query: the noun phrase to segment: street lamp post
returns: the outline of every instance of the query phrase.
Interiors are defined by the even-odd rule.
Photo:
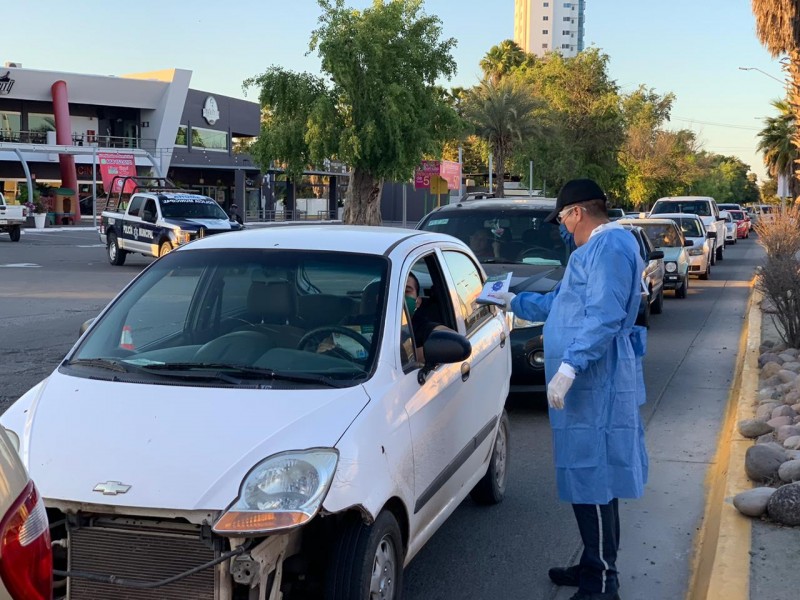
[[[786,86],[786,81],[778,78],[766,72],[759,68],[751,67],[743,67],[741,66],[737,69],[745,71],[757,71],[773,79]]]

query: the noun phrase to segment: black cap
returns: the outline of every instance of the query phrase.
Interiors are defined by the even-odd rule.
[[[567,206],[592,200],[600,200],[607,201],[606,195],[597,183],[590,179],[575,179],[566,183],[561,189],[557,197],[556,206],[553,212],[552,211],[544,221],[554,224],[559,213]]]

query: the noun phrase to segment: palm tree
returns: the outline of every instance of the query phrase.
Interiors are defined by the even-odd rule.
[[[495,85],[504,77],[509,75],[517,68],[524,64],[526,59],[526,54],[520,46],[512,40],[505,40],[499,44],[493,46],[480,62],[480,66],[483,71],[486,78],[491,79]]]
[[[796,119],[792,108],[786,100],[776,100],[771,103],[779,112],[778,116],[764,118],[764,127],[758,134],[760,139],[756,148],[764,154],[764,162],[770,175],[776,179],[781,175],[791,174],[793,166],[800,157],[798,150],[793,141],[797,134]],[[790,195],[795,198],[799,189],[796,177],[790,177]]]
[[[800,7],[797,2],[782,0],[752,0],[752,8],[756,22],[756,32],[759,39],[774,58],[784,54],[788,55],[789,61],[787,65],[790,79],[787,92],[787,99],[795,121],[799,123],[800,111]],[[791,134],[793,146],[800,149],[800,135],[795,127]],[[795,185],[799,173],[795,167],[794,175]]]
[[[535,96],[532,88],[517,78],[509,77],[501,80],[497,83],[485,78],[466,98],[464,114],[468,122],[474,127],[477,136],[487,141],[494,155],[497,177],[497,197],[504,197],[504,184],[505,164],[516,146],[526,138],[539,132],[534,111],[543,103]]]

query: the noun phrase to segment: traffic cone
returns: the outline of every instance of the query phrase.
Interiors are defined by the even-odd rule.
[[[132,337],[132,328],[128,325],[124,325],[122,329],[121,337],[119,345],[120,348],[133,351],[135,348]]]

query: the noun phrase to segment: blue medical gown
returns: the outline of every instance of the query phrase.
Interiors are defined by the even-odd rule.
[[[641,278],[644,266],[634,236],[617,224],[610,224],[571,254],[561,285],[550,294],[522,293],[513,298],[511,308],[516,315],[529,321],[544,321],[545,372],[548,383],[564,361],[576,369],[576,379],[566,396],[564,410],[550,410],[557,484],[560,499],[574,504],[605,504],[616,498],[637,498],[642,495],[648,472],[648,462],[639,407],[646,399],[641,361],[646,349],[646,329],[634,325],[641,297]]]

